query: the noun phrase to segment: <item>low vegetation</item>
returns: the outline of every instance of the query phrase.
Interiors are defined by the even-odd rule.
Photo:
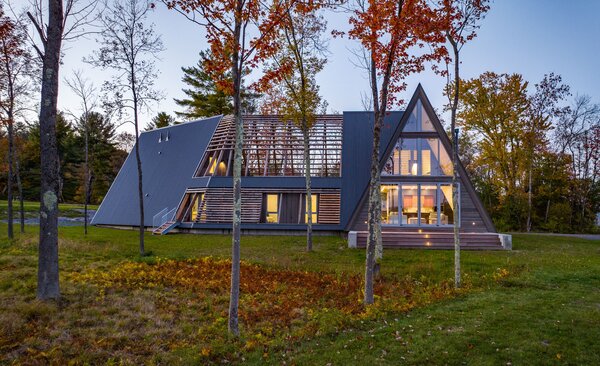
[[[321,364],[345,365],[370,363],[409,364],[453,364],[465,361],[475,364],[599,364],[600,357],[597,341],[600,336],[600,246],[599,242],[562,237],[515,235],[513,252],[463,252],[463,264],[466,287],[456,293],[452,288],[452,251],[387,250],[382,264],[383,274],[376,285],[376,305],[366,308],[361,305],[364,251],[348,249],[343,240],[336,237],[316,237],[314,251],[306,254],[304,237],[244,237],[242,244],[241,300],[240,309],[242,338],[233,341],[227,334],[230,238],[226,236],[172,235],[146,237],[150,257],[138,257],[135,232],[93,228],[86,239],[82,239],[82,227],[62,227],[60,241],[62,299],[58,304],[35,301],[37,241],[36,227],[28,227],[28,232],[10,243],[3,235],[0,241],[0,363],[37,364],[188,364],[224,363]]]

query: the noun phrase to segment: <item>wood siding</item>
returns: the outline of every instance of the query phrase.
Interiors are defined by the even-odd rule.
[[[188,206],[195,195],[203,193],[202,200],[199,205],[196,223],[232,223],[233,193],[232,188],[208,188],[203,190],[188,190],[182,200],[182,204],[177,211],[177,219],[181,221],[189,210]],[[278,193],[284,193],[285,201],[279,204],[290,206],[285,212],[296,212],[294,216],[286,217],[280,216],[280,224],[298,223],[298,214],[302,190],[272,190],[248,188],[242,188],[242,223],[256,224],[261,223],[265,203],[263,198],[265,194]],[[340,206],[341,200],[339,190],[316,190],[312,193],[319,195],[318,210],[318,224],[340,224]]]

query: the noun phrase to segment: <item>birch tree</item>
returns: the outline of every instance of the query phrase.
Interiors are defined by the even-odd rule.
[[[164,48],[160,36],[155,33],[153,24],[145,23],[153,5],[149,0],[120,0],[109,5],[101,19],[102,29],[100,35],[101,48],[92,55],[87,61],[96,67],[113,70],[114,75],[112,80],[105,82],[104,87],[105,92],[113,98],[108,102],[112,108],[132,117],[135,130],[135,152],[138,180],[139,218],[139,249],[141,257],[145,255],[144,234],[145,230],[144,221],[145,220],[142,163],[140,155],[139,126],[139,117],[143,108],[148,108],[151,102],[160,100],[162,95],[153,87],[157,76],[154,60]]]
[[[465,44],[476,36],[476,31],[479,27],[479,22],[489,9],[488,0],[442,0],[442,6],[448,18],[448,26],[445,32],[446,38],[450,46],[450,56],[447,60],[447,66],[451,61],[455,67],[453,73],[447,72],[447,89],[451,88],[449,84],[453,82],[452,93],[446,93],[450,99],[452,146],[452,160],[453,166],[452,189],[454,220],[454,281],[456,289],[461,286],[460,251],[460,226],[458,176],[458,131],[456,127],[456,120],[460,91],[460,52]],[[450,80],[453,75],[453,81]]]
[[[373,285],[374,276],[379,272],[383,251],[381,240],[381,210],[379,153],[381,129],[387,112],[395,105],[403,104],[397,94],[406,89],[405,78],[413,73],[423,71],[426,62],[438,60],[445,55],[445,49],[441,45],[444,40],[444,18],[442,13],[425,0],[358,0],[350,18],[351,29],[348,33],[349,38],[359,41],[368,57],[368,70],[371,93],[371,100],[374,113],[373,142],[371,156],[370,179],[368,195],[368,235],[366,249],[364,304],[372,304],[374,300]],[[430,45],[427,50],[424,45]]]
[[[274,56],[271,69],[286,70],[279,75],[284,92],[281,96],[281,108],[285,122],[291,121],[301,130],[303,137],[303,153],[306,188],[306,212],[307,236],[306,251],[312,251],[313,247],[312,228],[313,220],[312,215],[313,211],[311,185],[310,131],[314,125],[318,111],[326,105],[319,94],[319,88],[316,82],[316,74],[322,70],[326,62],[325,54],[326,50],[326,44],[322,37],[327,25],[325,19],[314,11],[306,14],[293,14],[289,11],[285,15],[282,27],[283,31],[278,39],[280,51]]]
[[[241,175],[243,136],[242,103],[241,95],[244,76],[248,76],[266,60],[270,59],[278,48],[276,40],[281,24],[284,20],[288,10],[303,12],[311,10],[318,1],[304,2],[297,0],[273,1],[247,0],[186,0],[164,1],[167,6],[206,30],[211,53],[204,62],[205,70],[216,83],[219,89],[232,96],[233,102],[233,114],[236,128],[235,133],[233,177],[232,248],[232,269],[228,329],[235,336],[239,336],[238,312],[239,300],[241,222]],[[277,70],[262,76],[259,82],[263,83],[277,75]]]
[[[80,108],[82,115],[84,142],[84,235],[87,235],[88,231],[88,205],[90,200],[91,180],[89,161],[89,113],[97,106],[96,89],[89,79],[84,78],[81,71],[75,71],[70,79],[66,79],[67,84],[80,100]]]

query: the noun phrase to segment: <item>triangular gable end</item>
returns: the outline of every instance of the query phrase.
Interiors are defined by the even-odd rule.
[[[439,137],[443,147],[451,157],[452,144],[420,83],[410,100],[404,113],[397,127],[384,152],[380,158],[380,170],[383,170],[386,163],[391,156],[397,141],[404,130],[420,101],[426,114],[434,129],[434,133]],[[492,232],[496,231],[493,223],[488,213],[485,209],[462,163],[459,158],[458,170],[459,168],[459,180],[474,204],[488,231]],[[361,199],[356,211],[353,215],[347,226],[349,229],[354,223],[360,210],[364,203],[368,194],[368,186],[365,193]]]

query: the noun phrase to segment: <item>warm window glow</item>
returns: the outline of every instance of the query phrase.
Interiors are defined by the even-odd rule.
[[[243,117],[244,127],[244,135],[242,157],[242,176],[305,176],[305,167],[303,158],[304,140],[302,131],[291,123],[284,123],[280,116],[262,116],[252,115]],[[339,177],[341,173],[343,116],[339,115],[319,115],[309,133],[309,144],[311,164],[310,175],[321,177]],[[228,176],[232,174],[231,163],[232,165],[235,130],[235,124],[232,118],[224,117],[220,122],[208,146],[196,176],[207,176],[211,175]]]
[[[387,185],[383,184],[381,187],[381,200],[382,208],[381,212],[382,216],[382,224],[399,224],[398,207],[398,185]]]
[[[382,171],[382,175],[402,175],[425,176],[444,176],[452,175],[452,164],[448,153],[441,142],[439,138],[400,138],[396,144],[392,155]]]
[[[381,206],[382,224],[391,225],[428,226],[449,225],[453,224],[454,216],[452,206],[451,185],[447,183],[432,183],[428,184],[408,184],[404,185],[396,184],[381,184]]]
[[[209,160],[209,168],[208,170],[210,174],[214,174],[216,167],[216,158],[212,157]]]
[[[192,203],[191,212],[191,221],[195,221],[197,217],[198,213],[198,208],[199,196],[197,195]]]
[[[267,194],[266,205],[266,222],[269,223],[278,223],[279,198],[279,194]]]
[[[314,224],[318,222],[318,195],[316,194],[311,194],[311,212],[312,210],[311,219],[312,223]],[[308,196],[305,196],[305,200],[306,208],[305,217],[304,219],[306,224],[308,221]]]

